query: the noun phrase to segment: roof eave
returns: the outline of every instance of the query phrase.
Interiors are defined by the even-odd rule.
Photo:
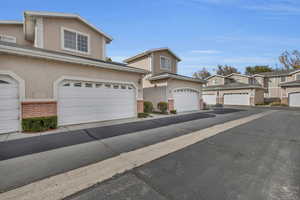
[[[7,46],[2,44],[0,44],[0,53],[12,54],[15,55],[26,56],[51,60],[60,61],[64,62],[71,63],[86,65],[93,66],[105,69],[117,70],[120,71],[133,72],[143,74],[147,74],[150,72],[149,71],[137,68],[132,67],[120,66],[112,63],[100,62],[89,60],[83,58],[79,58],[70,56],[60,55],[54,53],[44,52],[36,50],[24,49],[25,48]]]

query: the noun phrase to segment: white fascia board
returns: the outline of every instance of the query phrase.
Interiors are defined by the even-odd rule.
[[[146,74],[149,73],[148,71],[141,69],[129,67],[114,65],[116,64],[104,63],[100,63],[96,61],[89,60],[81,58],[71,57],[62,55],[58,55],[58,54],[39,51],[8,46],[4,45],[0,45],[0,52],[17,55],[23,56],[27,56],[52,60],[65,62],[86,65],[98,67],[105,69],[109,69],[121,71],[133,72],[142,74]]]

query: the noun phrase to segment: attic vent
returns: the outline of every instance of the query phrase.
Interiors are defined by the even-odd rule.
[[[5,42],[16,43],[16,37],[11,36],[3,35],[0,34],[0,41]]]

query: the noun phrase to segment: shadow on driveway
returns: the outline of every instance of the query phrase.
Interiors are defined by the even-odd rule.
[[[235,112],[239,112],[243,110],[231,109],[223,109],[219,110],[212,111],[205,113],[196,113],[176,116],[164,118],[142,121],[127,123],[123,124],[100,127],[60,133],[56,133],[51,135],[44,135],[37,137],[28,138],[8,141],[0,142],[0,161],[1,161],[21,156],[30,155],[28,154],[38,153],[55,149],[94,141],[103,139],[132,133],[166,126],[179,123],[206,118],[212,118],[216,116],[215,114],[225,114]]]

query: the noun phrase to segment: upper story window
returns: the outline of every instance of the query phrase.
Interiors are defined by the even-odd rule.
[[[281,81],[282,82],[286,82],[286,76],[281,76],[280,82]]]
[[[213,81],[213,85],[217,85],[218,83],[218,82],[215,78]]]
[[[300,74],[299,74],[297,75],[296,76],[296,80],[300,80]]]
[[[62,28],[62,33],[63,43],[62,45],[63,49],[79,53],[89,54],[89,35],[82,33],[81,33],[77,31],[64,28]]]
[[[171,70],[171,60],[167,57],[161,56],[160,59],[160,63],[161,69],[166,70]]]

